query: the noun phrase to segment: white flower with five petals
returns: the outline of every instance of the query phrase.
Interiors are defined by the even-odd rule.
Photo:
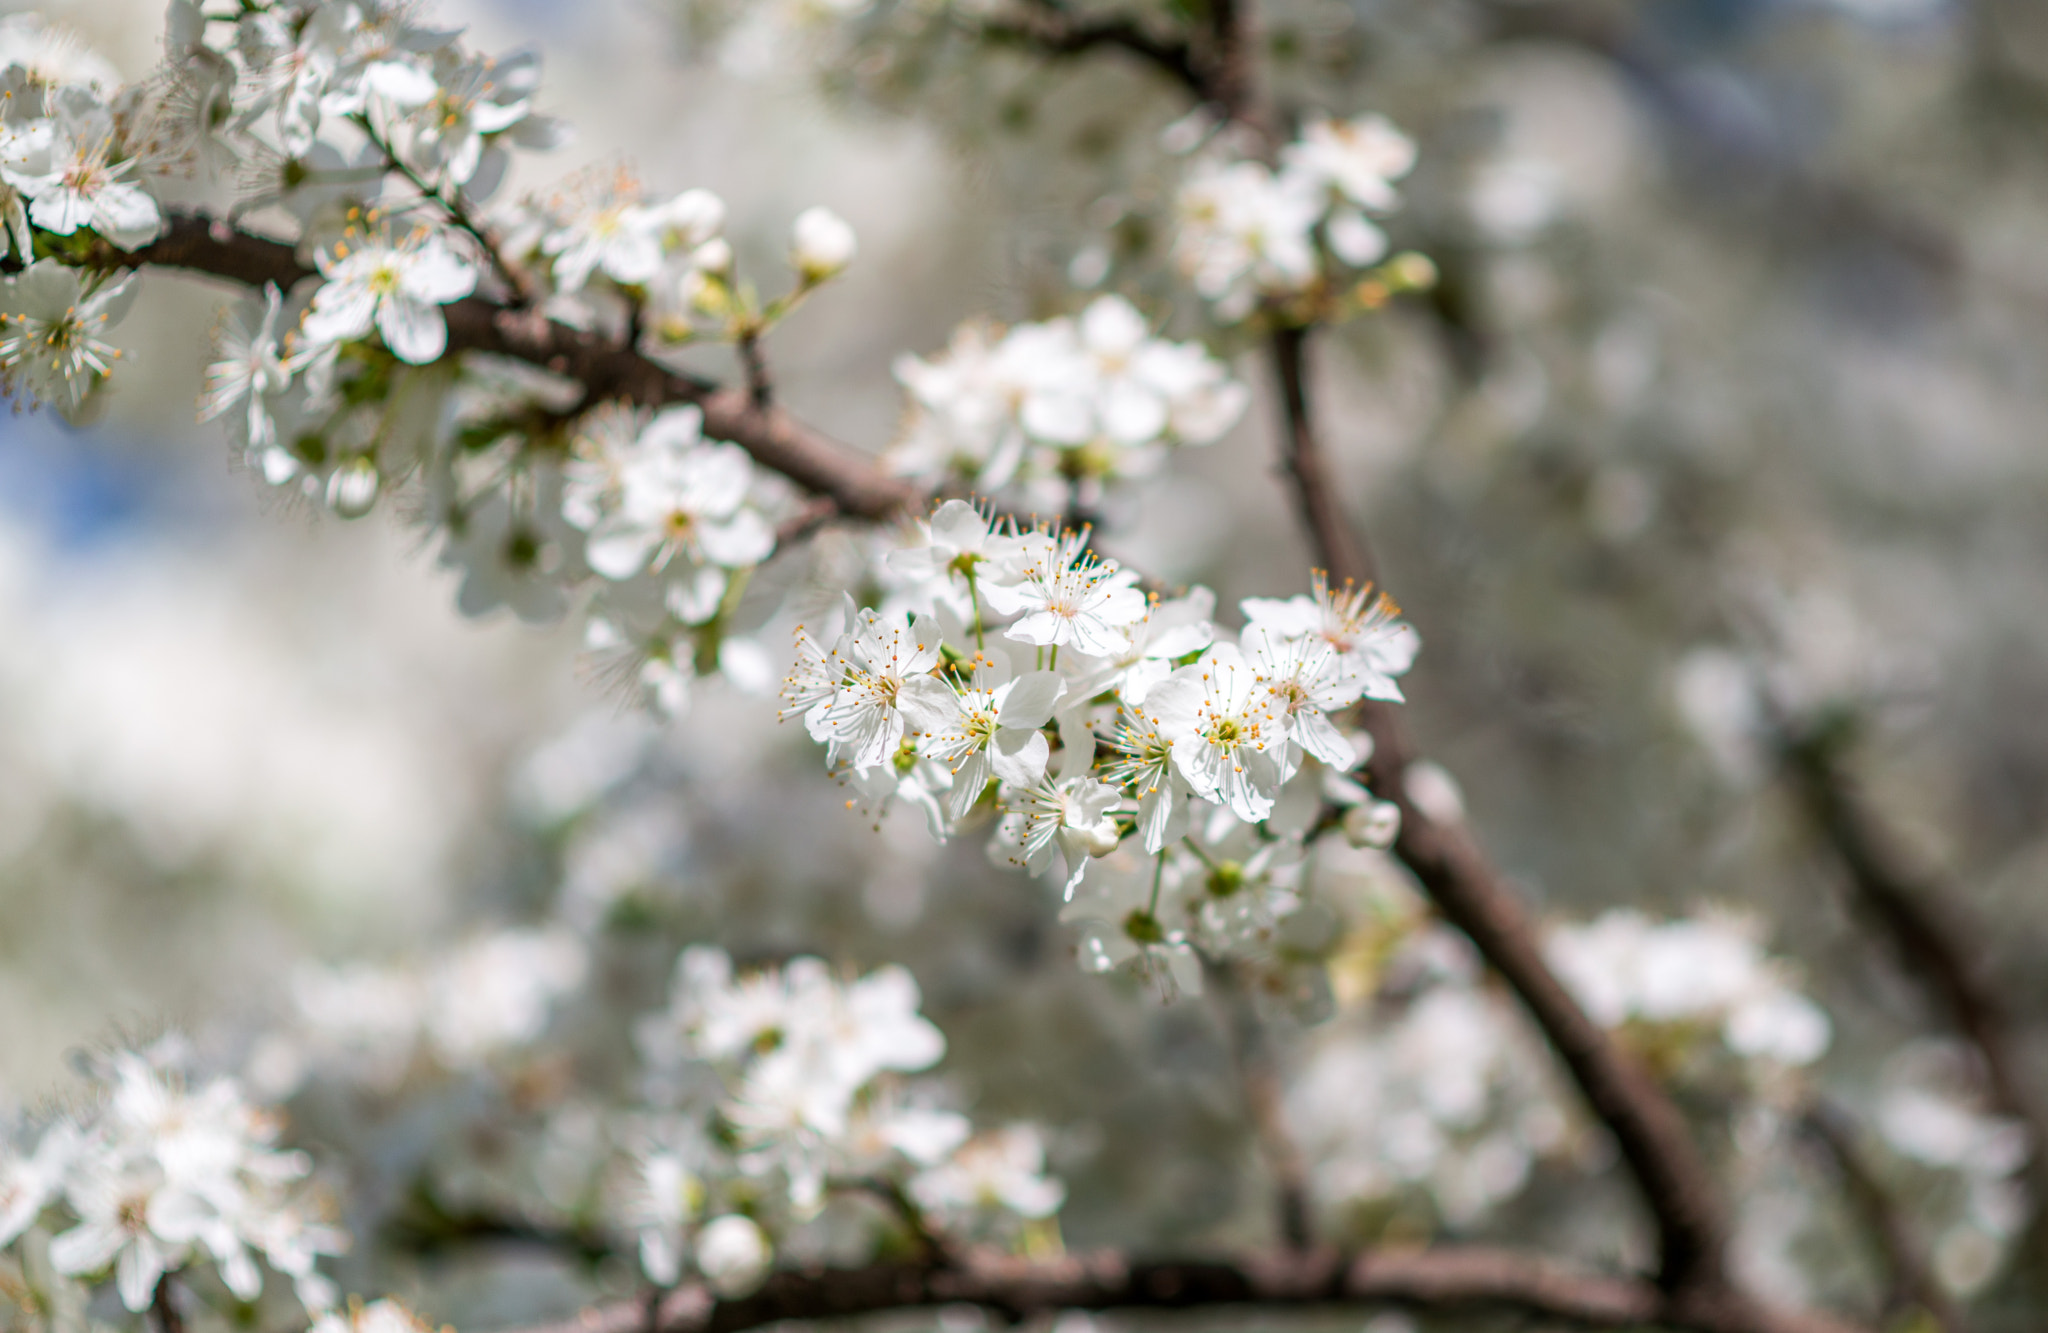
[[[476,288],[477,270],[469,260],[456,253],[440,234],[422,228],[396,244],[381,236],[358,236],[319,252],[315,259],[325,283],[315,294],[301,331],[315,346],[361,339],[375,329],[396,358],[417,366],[437,360],[447,348],[447,323],[440,307],[468,296]]]
[[[951,808],[955,819],[964,817],[980,797],[992,776],[1011,786],[1030,787],[1044,775],[1050,749],[1042,731],[1065,692],[1065,683],[1056,672],[1041,669],[1001,683],[993,666],[978,669],[967,688],[958,688],[933,676],[914,677],[903,684],[901,705],[911,725],[921,732],[923,753],[955,766]]]

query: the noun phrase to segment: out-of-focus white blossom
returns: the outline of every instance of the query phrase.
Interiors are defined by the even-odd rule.
[[[1206,155],[1191,168],[1176,196],[1175,258],[1196,289],[1226,324],[1241,321],[1267,302],[1285,303],[1333,282],[1346,269],[1357,272],[1385,258],[1388,238],[1367,215],[1388,213],[1400,204],[1393,184],[1414,168],[1416,145],[1383,117],[1370,115],[1351,121],[1311,120],[1298,139],[1282,148],[1278,170],[1262,162]]]
[[[798,215],[792,228],[791,261],[805,285],[814,285],[836,276],[851,263],[857,252],[857,241],[851,226],[836,214],[824,207],[813,207]]]
[[[0,1246],[10,1242],[38,1219],[55,1234],[49,1243],[48,1262],[57,1274],[94,1279],[110,1275],[122,1304],[132,1312],[148,1308],[165,1273],[209,1261],[236,1298],[253,1301],[265,1286],[262,1265],[293,1279],[302,1303],[316,1311],[332,1303],[334,1288],[313,1266],[319,1256],[340,1253],[347,1236],[317,1220],[297,1186],[311,1166],[303,1154],[275,1149],[277,1117],[246,1102],[236,1082],[224,1078],[190,1086],[169,1065],[178,1052],[168,1041],[146,1053],[120,1051],[107,1063],[105,1099],[89,1114],[56,1119],[43,1128],[37,1146],[20,1156],[0,1148]]]
[[[1545,948],[1552,966],[1595,1021],[1610,1027],[1633,1023],[1675,1030],[1698,1024],[1710,1027],[1733,1055],[1786,1067],[1810,1065],[1826,1051],[1832,1035],[1827,1014],[1791,986],[1742,924],[1729,918],[1705,917],[1657,923],[1626,909],[1609,912],[1587,926],[1554,930]]]
[[[1137,309],[1120,296],[1101,296],[1078,317],[1016,325],[1000,336],[978,324],[962,325],[945,352],[929,360],[901,357],[895,370],[916,409],[891,458],[897,472],[931,477],[951,472],[989,490],[1017,481],[1044,486],[1102,482],[1145,475],[1156,468],[1169,445],[1209,445],[1226,433],[1246,409],[1248,390],[1199,345],[1154,337]]]
[[[37,400],[50,403],[66,414],[74,413],[108,377],[121,352],[101,337],[128,312],[136,292],[134,278],[104,281],[88,292],[76,270],[42,259],[0,288],[0,369]]]

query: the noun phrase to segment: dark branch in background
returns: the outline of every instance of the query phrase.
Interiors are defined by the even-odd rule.
[[[173,1274],[165,1273],[159,1278],[153,1293],[149,1312],[157,1333],[185,1333],[185,1322],[175,1303],[175,1279]]]
[[[1233,1306],[1303,1310],[1350,1306],[1402,1305],[1429,1311],[1501,1310],[1580,1328],[1638,1328],[1649,1325],[1692,1333],[1744,1333],[1756,1327],[1745,1312],[1725,1303],[1676,1300],[1650,1283],[1574,1270],[1518,1252],[1480,1246],[1370,1252],[1347,1260],[1331,1253],[1279,1256],[1245,1262],[1129,1263],[1111,1254],[1040,1262],[992,1259],[955,1265],[877,1265],[866,1268],[774,1273],[753,1296],[715,1302],[698,1289],[677,1290],[662,1302],[651,1325],[653,1333],[734,1333],[785,1321],[844,1319],[871,1313],[955,1304],[977,1305],[1017,1322],[1069,1310],[1151,1309],[1164,1311]],[[524,1333],[638,1333],[649,1327],[646,1307],[637,1300],[622,1300],[588,1309],[573,1320]],[[1785,1333],[1846,1333],[1846,1326],[1823,1318],[1802,1318],[1773,1325]]]
[[[1360,713],[1376,745],[1369,769],[1372,791],[1400,806],[1403,824],[1393,852],[1410,869],[1446,918],[1470,938],[1491,967],[1510,983],[1569,1070],[1593,1110],[1613,1134],[1659,1228],[1662,1282],[1670,1289],[1725,1289],[1722,1259],[1730,1230],[1718,1187],[1679,1110],[1642,1065],[1587,1016],[1546,964],[1533,921],[1464,827],[1438,824],[1412,802],[1405,775],[1415,751],[1398,706],[1367,700]],[[1273,347],[1283,403],[1283,465],[1293,484],[1315,559],[1335,582],[1374,583],[1377,575],[1368,549],[1343,514],[1327,475],[1305,382],[1305,330],[1275,333]]]
[[[1968,917],[1957,893],[1945,890],[1909,867],[1908,858],[1889,840],[1865,808],[1842,762],[1845,727],[1780,725],[1778,732],[1779,755],[1807,814],[1838,859],[1854,908],[1889,940],[1900,961],[1980,1058],[1992,1109],[2025,1127],[2033,1148],[2025,1171],[2033,1214],[2030,1257],[2035,1263],[2048,1262],[2048,1229],[2042,1222],[2048,1189],[2048,1123],[2022,1072],[2011,1019],[1984,969],[1990,958],[1984,930]]]
[[[1933,282],[1946,283],[1960,276],[1965,266],[1958,242],[1937,226],[1854,182],[1823,176],[1779,142],[1730,115],[1638,37],[1641,7],[1574,3],[1569,0],[1483,0],[1486,36],[1495,41],[1534,40],[1558,42],[1584,50],[1612,64],[1684,147],[1727,172],[1737,191],[1717,191],[1721,204],[1760,203],[1773,241],[1791,240],[1837,252],[1849,241],[1872,242]]]
[[[1305,531],[1311,534],[1317,561],[1337,582],[1350,578],[1362,584],[1376,582],[1372,561],[1344,511],[1315,436],[1307,385],[1309,327],[1287,327],[1275,331],[1270,338],[1271,358],[1281,401],[1283,433],[1281,463]]]
[[[1964,1333],[1961,1317],[1928,1263],[1926,1251],[1907,1218],[1865,1161],[1858,1143],[1858,1126],[1844,1110],[1824,1101],[1809,1110],[1801,1126],[1824,1151],[1836,1169],[1850,1203],[1864,1225],[1881,1260],[1889,1288],[1883,1313],[1887,1322],[1917,1309],[1932,1321],[1938,1333]]]
[[[1452,924],[1462,931],[1520,997],[1617,1143],[1653,1217],[1659,1234],[1660,1280],[1667,1290],[1710,1293],[1739,1305],[1747,1303],[1730,1288],[1722,1265],[1730,1228],[1720,1190],[1680,1111],[1642,1065],[1588,1017],[1546,964],[1534,923],[1466,829],[1438,824],[1417,807],[1407,793],[1406,772],[1415,750],[1397,708],[1368,699],[1360,715],[1376,744],[1369,771],[1373,792],[1401,807],[1402,828],[1393,850]],[[1378,581],[1368,545],[1345,515],[1316,434],[1306,358],[1309,329],[1283,326],[1270,336],[1282,410],[1282,458],[1315,558],[1334,583],[1374,584]],[[1251,74],[1253,35],[1244,0],[1210,0],[1211,37],[1219,65]],[[1246,81],[1236,86],[1233,109],[1257,130],[1264,126],[1255,89]],[[1755,1326],[1764,1327],[1772,1317],[1757,1309]]]
[[[1313,1244],[1307,1168],[1284,1114],[1281,1073],[1270,1036],[1237,969],[1232,965],[1210,963],[1203,968],[1208,990],[1215,998],[1245,1100],[1247,1114],[1273,1182],[1275,1215],[1280,1240],[1288,1251],[1307,1252]]]
[[[997,44],[1018,46],[1051,57],[1068,57],[1104,50],[1120,51],[1150,65],[1184,87],[1207,89],[1207,74],[1197,65],[1194,53],[1185,41],[1156,37],[1134,19],[1085,19],[1072,15],[1058,0],[1035,0],[1008,17],[984,20],[974,28],[978,35]],[[1210,93],[1201,90],[1197,95],[1210,101]]]

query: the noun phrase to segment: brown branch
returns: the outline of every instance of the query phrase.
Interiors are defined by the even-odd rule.
[[[1917,1308],[1928,1316],[1940,1333],[1963,1333],[1962,1317],[1931,1269],[1924,1249],[1911,1224],[1874,1174],[1859,1148],[1857,1124],[1842,1109],[1823,1101],[1810,1108],[1802,1123],[1834,1164],[1850,1203],[1862,1221],[1882,1261],[1890,1289],[1884,1314],[1891,1317]]]
[[[1658,1225],[1662,1281],[1670,1290],[1725,1288],[1722,1261],[1730,1228],[1718,1187],[1677,1107],[1638,1061],[1589,1018],[1550,970],[1529,915],[1464,827],[1436,823],[1409,798],[1405,778],[1414,750],[1397,707],[1367,700],[1361,715],[1376,744],[1368,775],[1374,792],[1401,807],[1402,825],[1394,849],[1447,919],[1471,939],[1491,967],[1511,984],[1569,1070],[1596,1115],[1611,1131]],[[1369,550],[1342,513],[1316,438],[1306,380],[1306,330],[1276,332],[1272,344],[1284,415],[1283,458],[1316,558],[1335,582],[1373,583],[1376,576]]]
[[[749,403],[756,411],[765,412],[772,409],[774,395],[773,380],[768,367],[759,332],[751,330],[741,335],[737,343],[737,350],[742,367]]]
[[[1038,4],[1009,18],[982,21],[974,29],[979,36],[992,42],[1019,46],[1056,59],[1077,56],[1100,50],[1121,51],[1160,71],[1203,101],[1221,101],[1211,95],[1206,72],[1198,65],[1193,51],[1186,41],[1157,37],[1129,18],[1080,19],[1067,14],[1061,5]]]
[[[1303,1309],[1390,1304],[1429,1310],[1506,1310],[1585,1328],[1633,1328],[1648,1324],[1696,1333],[1742,1333],[1758,1326],[1730,1303],[1672,1298],[1647,1281],[1586,1272],[1513,1251],[1474,1246],[1368,1252],[1348,1260],[1331,1253],[1271,1256],[1244,1261],[1131,1263],[1111,1254],[1036,1263],[989,1258],[942,1266],[886,1264],[867,1268],[775,1273],[751,1296],[714,1302],[698,1290],[677,1291],[662,1302],[654,1333],[734,1333],[783,1321],[837,1319],[888,1311],[952,1304],[980,1305],[1016,1321],[1072,1310],[1250,1307]],[[625,1299],[591,1308],[571,1321],[525,1333],[637,1333],[646,1325],[643,1306]],[[1823,1318],[1801,1318],[1772,1325],[1780,1333],[1847,1333],[1848,1326]]]
[[[882,520],[910,506],[921,494],[916,488],[877,469],[870,456],[828,436],[779,409],[758,407],[744,388],[726,387],[661,366],[630,345],[558,324],[478,295],[445,307],[451,352],[471,351],[510,357],[581,382],[591,401],[616,398],[651,407],[689,401],[702,408],[706,434],[740,444],[761,465],[830,500],[846,516]],[[275,282],[282,290],[311,275],[289,244],[248,233],[201,214],[172,212],[164,236],[132,253],[102,245],[92,261],[102,268],[172,267],[255,286]]]
[[[2034,1213],[2033,1254],[2048,1262],[2048,1228],[2041,1223],[2048,1199],[2048,1120],[2022,1072],[2012,1020],[1984,968],[1990,957],[1986,932],[1967,915],[1958,896],[1916,873],[1859,801],[1841,760],[1842,728],[1823,725],[1801,727],[1781,718],[1777,726],[1778,751],[1806,813],[1838,859],[1854,906],[1887,938],[1904,966],[1980,1057],[1992,1109],[2026,1127],[2033,1149],[2025,1170]]]
[[[160,1277],[153,1291],[149,1312],[157,1333],[185,1333],[186,1326],[182,1314],[177,1310],[175,1302],[175,1275],[167,1272]]]

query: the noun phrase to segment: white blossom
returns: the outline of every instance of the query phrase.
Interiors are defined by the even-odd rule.
[[[984,595],[998,614],[1021,616],[1004,631],[1007,637],[1024,643],[1051,647],[1070,646],[1082,653],[1105,657],[1125,651],[1131,640],[1126,628],[1143,618],[1148,604],[1133,575],[1087,550],[1085,533],[1064,533],[1056,538],[1043,532],[1027,535],[999,575],[992,571]]]
[[[857,251],[857,241],[851,226],[831,210],[821,207],[813,207],[798,215],[793,225],[791,247],[791,261],[805,284],[817,284],[837,275],[851,263]]]
[[[692,566],[746,567],[765,559],[774,547],[774,532],[759,512],[747,503],[754,476],[751,461],[737,445],[702,440],[702,411],[691,404],[658,412],[641,435],[634,452],[620,467],[618,507],[592,523],[585,555],[593,569],[614,581],[631,578],[650,568],[659,572],[680,556]]]
[[[101,335],[126,315],[136,292],[133,276],[103,283],[87,295],[77,271],[50,260],[41,260],[9,282],[0,296],[0,366],[37,398],[73,413],[108,376],[121,351],[103,340]]]
[[[200,420],[214,420],[239,403],[244,405],[244,432],[248,449],[259,452],[277,444],[275,423],[266,403],[266,396],[286,390],[292,375],[282,356],[279,343],[282,296],[275,284],[267,284],[261,298],[249,297],[230,312],[218,340],[219,359],[208,365]]]
[[[7,181],[31,201],[27,213],[34,225],[59,235],[68,235],[88,226],[119,248],[134,249],[155,238],[163,224],[157,202],[128,177],[136,163],[115,158],[119,148],[111,110],[88,87],[73,85],[60,89],[54,99],[54,115],[45,173],[28,175],[28,169],[9,169]]]
[[[940,662],[938,625],[928,616],[887,618],[863,609],[855,619],[844,655],[845,674],[828,709],[820,716],[819,727],[854,768],[865,769],[890,761],[904,736],[905,720],[900,706],[903,686],[907,679],[927,673]]]
[[[1287,733],[1279,703],[1258,673],[1235,646],[1227,643],[1211,647],[1197,663],[1180,669],[1148,693],[1145,712],[1163,734],[1171,737],[1175,766],[1196,794],[1227,806],[1241,819],[1258,823],[1269,815],[1282,777],[1281,760]]]
[[[394,356],[417,366],[439,359],[447,345],[447,324],[440,307],[471,294],[478,278],[474,264],[454,251],[438,232],[421,228],[395,244],[383,236],[359,234],[320,251],[315,259],[325,283],[316,293],[301,329],[311,344],[336,343],[366,337],[374,327]]]

